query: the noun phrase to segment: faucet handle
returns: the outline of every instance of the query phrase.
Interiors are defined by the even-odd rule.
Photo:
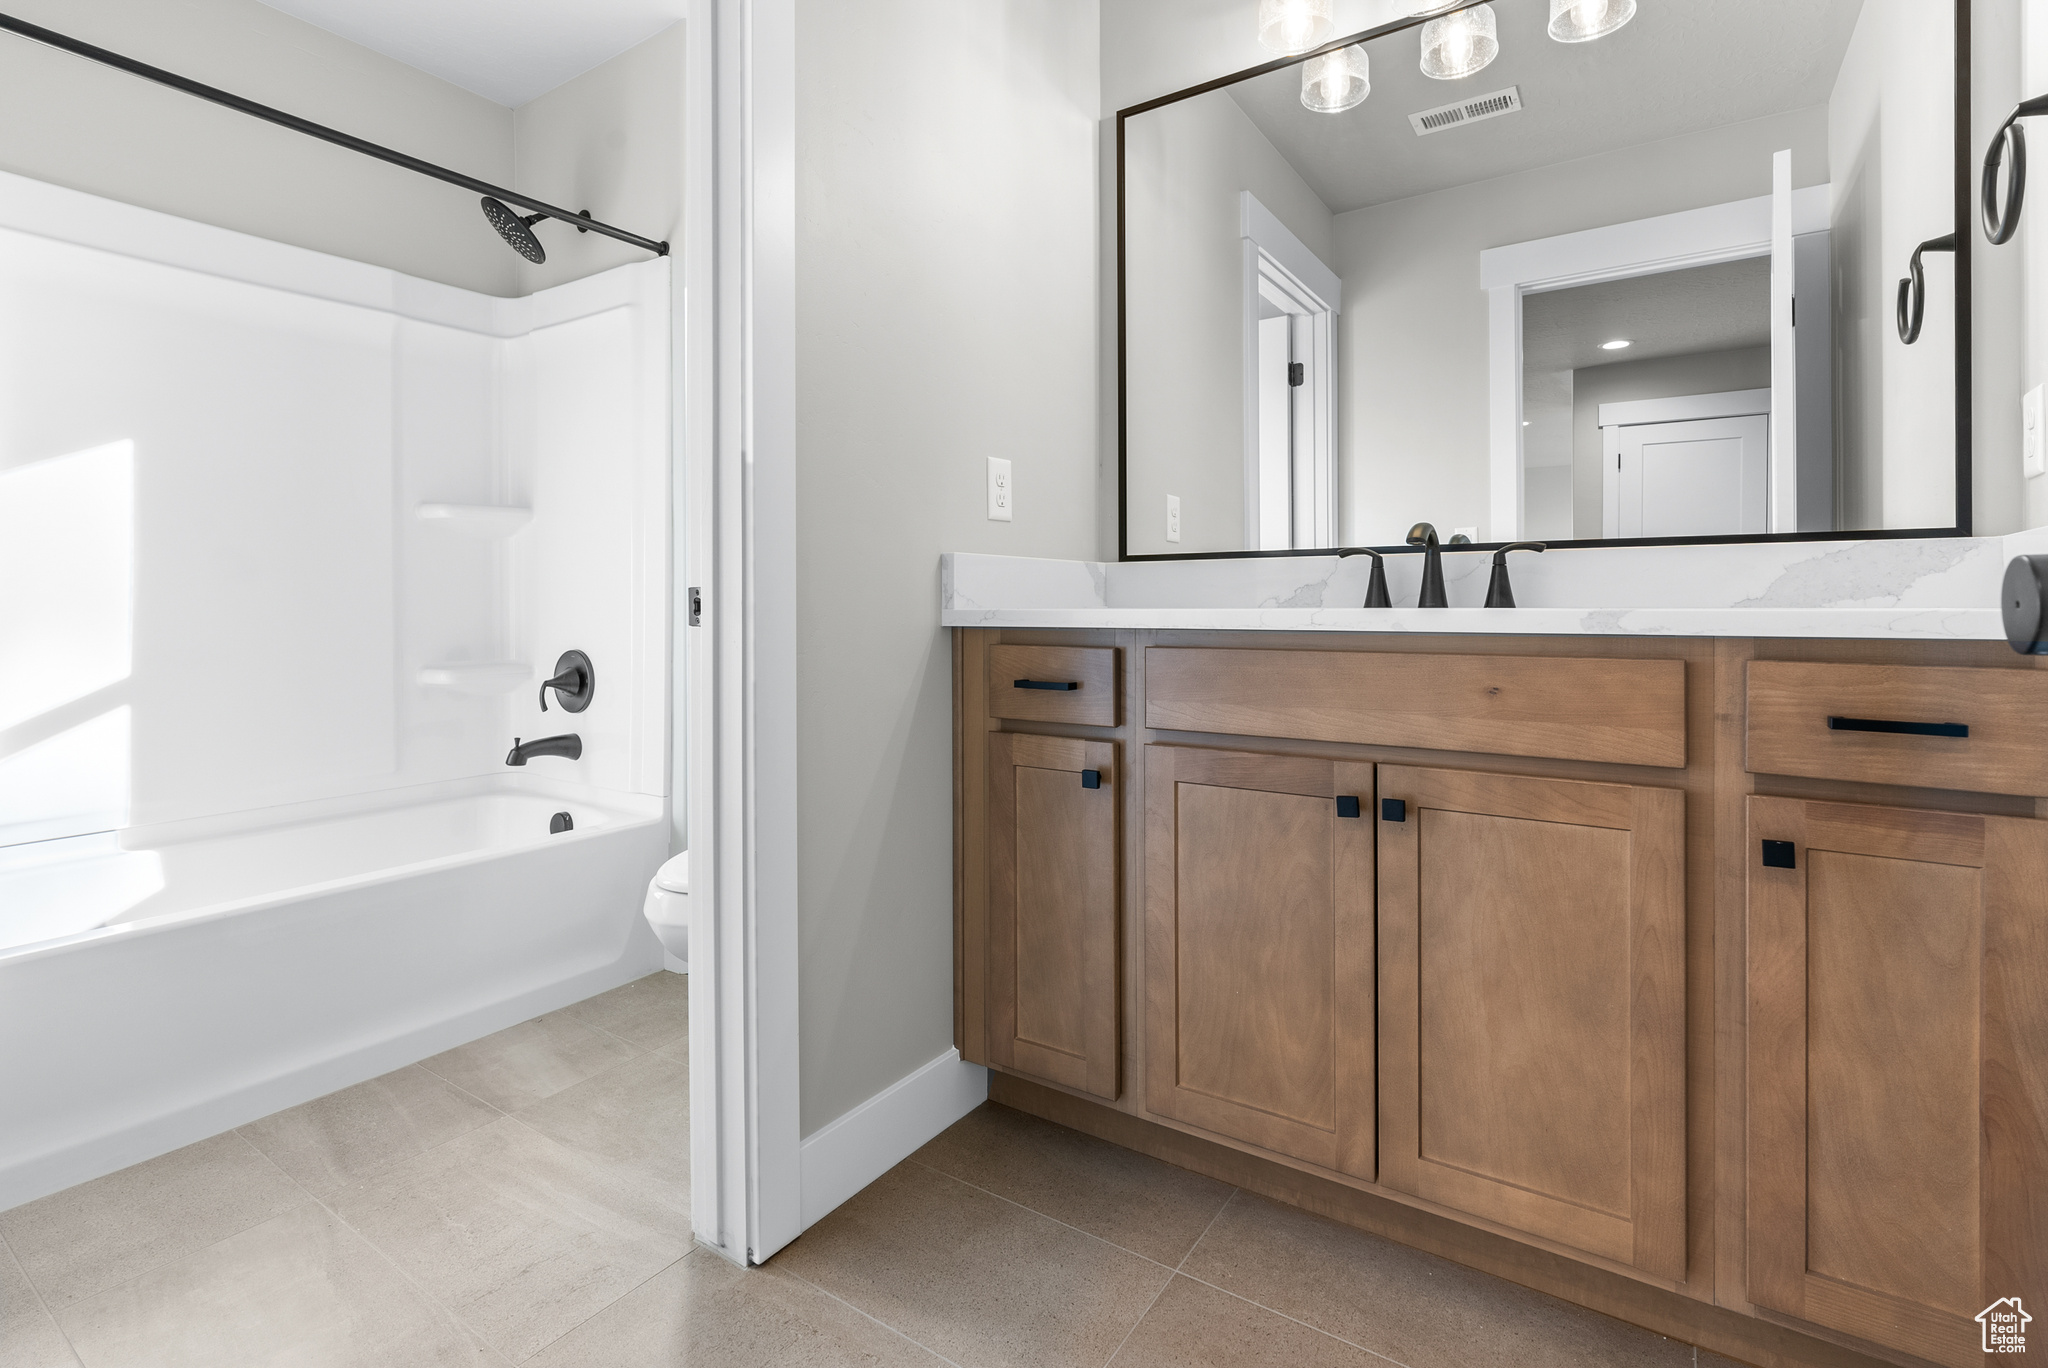
[[[1507,557],[1510,552],[1525,550],[1541,553],[1547,549],[1546,544],[1537,542],[1517,542],[1502,546],[1494,554],[1488,591],[1484,606],[1488,608],[1513,608],[1517,606],[1514,599],[1507,566]]]
[[[1392,606],[1389,587],[1385,571],[1383,553],[1371,548],[1349,548],[1338,551],[1339,560],[1356,555],[1366,555],[1373,559],[1366,595],[1362,606],[1368,608],[1388,608]]]

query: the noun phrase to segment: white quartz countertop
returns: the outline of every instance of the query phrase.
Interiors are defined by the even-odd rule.
[[[2002,537],[1576,549],[1510,557],[1517,609],[1482,609],[1492,554],[1445,552],[1444,566],[1450,609],[1363,609],[1370,559],[1318,556],[1108,563],[950,552],[942,557],[941,625],[979,627],[1398,633],[2003,640],[1998,598],[2004,568],[2013,555],[2048,553],[2048,528]],[[1391,596],[1412,605],[1417,595],[1421,557],[1387,557]]]

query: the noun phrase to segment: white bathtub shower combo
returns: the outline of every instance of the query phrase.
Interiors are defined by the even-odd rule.
[[[664,952],[640,914],[651,876],[668,854],[670,262],[652,259],[521,299],[498,299],[0,174],[0,1019],[0,1209],[338,1088],[661,967]],[[570,649],[589,655],[596,681],[587,710],[540,709],[540,681]],[[512,742],[571,733],[581,752],[506,766]]]

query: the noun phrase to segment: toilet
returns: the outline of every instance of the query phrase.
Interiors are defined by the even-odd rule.
[[[664,967],[671,972],[687,973],[690,906],[690,853],[686,850],[671,857],[659,869],[650,882],[642,913],[665,948]]]

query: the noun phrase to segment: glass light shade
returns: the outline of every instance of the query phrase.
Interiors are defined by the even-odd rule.
[[[1626,24],[1636,15],[1636,0],[1551,0],[1551,15],[1548,28],[1549,35],[1557,41],[1569,43],[1590,41],[1610,34]]]
[[[1490,2],[1470,7],[1431,21],[1423,26],[1421,37],[1421,70],[1424,75],[1441,80],[1454,80],[1474,74],[1491,63],[1499,52],[1495,14]]]
[[[1411,17],[1422,17],[1442,13],[1461,3],[1461,0],[1426,0],[1426,3],[1413,3],[1405,11]]]
[[[1270,51],[1286,55],[1309,51],[1327,41],[1334,31],[1333,0],[1260,0],[1258,12],[1258,33],[1260,43]]]
[[[1311,111],[1336,113],[1351,109],[1364,102],[1371,92],[1369,54],[1362,45],[1353,45],[1311,59],[1304,64],[1301,97],[1303,105]]]

